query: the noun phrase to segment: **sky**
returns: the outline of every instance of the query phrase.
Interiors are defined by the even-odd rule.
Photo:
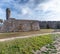
[[[25,19],[29,20],[33,20],[46,21],[60,21],[60,0],[0,0],[0,19],[1,19],[5,20],[6,18],[6,8],[10,8],[11,12],[11,18],[20,19],[22,19],[27,20]]]

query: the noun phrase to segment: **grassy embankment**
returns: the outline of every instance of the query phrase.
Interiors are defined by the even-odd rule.
[[[29,36],[27,35],[37,34],[48,33],[53,31],[53,29],[40,29],[39,31],[35,31],[23,32],[16,32],[4,33],[0,33],[0,39],[3,38],[7,38],[19,36],[27,36],[25,35]]]
[[[53,42],[53,40],[52,35],[43,35],[45,36],[40,36],[27,38],[17,39],[9,41],[4,42],[0,42],[0,54],[33,54],[32,51],[33,49],[34,51],[38,50],[43,46],[47,44],[49,44]]]

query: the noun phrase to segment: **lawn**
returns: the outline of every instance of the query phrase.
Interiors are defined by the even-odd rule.
[[[3,42],[0,42],[0,54],[33,54],[32,51],[34,51],[38,50],[43,46],[47,44],[49,44],[53,42],[53,39],[51,34],[49,35],[39,36],[35,37],[25,38],[12,40]]]
[[[14,32],[4,33],[0,33],[0,39],[5,38],[7,38],[19,36],[23,36],[35,34],[40,34],[45,33],[49,33],[53,31],[53,29],[40,29],[39,31],[35,31],[23,32]]]

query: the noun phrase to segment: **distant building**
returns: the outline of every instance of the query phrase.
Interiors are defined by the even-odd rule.
[[[60,29],[60,21],[40,21],[39,25],[40,23],[40,29]]]

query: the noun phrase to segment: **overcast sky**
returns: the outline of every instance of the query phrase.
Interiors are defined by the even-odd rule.
[[[40,21],[44,20],[47,21],[48,19],[48,21],[52,20],[53,22],[53,20],[58,21],[60,20],[60,0],[0,0],[0,19],[6,19],[6,11],[5,13],[6,8],[10,8],[11,12],[11,17],[18,19],[22,19],[35,20],[42,20]]]

